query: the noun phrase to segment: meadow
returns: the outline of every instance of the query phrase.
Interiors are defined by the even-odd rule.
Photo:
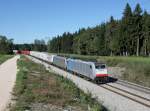
[[[12,55],[1,55],[0,53],[0,64],[1,64],[5,61],[11,58],[12,57],[14,56]]]

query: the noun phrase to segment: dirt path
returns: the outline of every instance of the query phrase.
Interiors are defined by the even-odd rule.
[[[8,60],[2,64],[0,66],[0,111],[2,111],[6,108],[6,104],[7,105],[9,101],[11,96],[11,92],[15,83],[17,71],[17,63],[16,65],[17,60],[19,57],[20,56],[16,56]]]

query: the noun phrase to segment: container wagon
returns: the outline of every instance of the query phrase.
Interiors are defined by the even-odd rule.
[[[65,69],[67,68],[67,64],[66,59],[65,57],[55,56],[53,58],[53,63],[54,65],[59,67]]]
[[[48,54],[44,52],[41,52],[40,55],[40,59],[45,60],[43,61],[47,61],[47,58]]]
[[[53,62],[53,58],[57,55],[51,55],[47,56],[47,58],[48,62],[52,64]]]
[[[34,51],[30,51],[30,55],[36,57],[36,58],[40,58],[40,52]]]
[[[30,51],[28,50],[18,50],[17,49],[16,54],[19,54],[30,55]]]

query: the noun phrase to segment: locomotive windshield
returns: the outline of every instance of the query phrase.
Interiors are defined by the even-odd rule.
[[[105,64],[95,63],[95,68],[98,69],[105,69],[106,67],[106,65]]]

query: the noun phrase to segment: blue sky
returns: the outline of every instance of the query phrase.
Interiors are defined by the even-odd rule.
[[[134,9],[136,4],[139,2],[143,10],[146,9],[149,13],[150,11],[150,1],[148,0],[0,0],[0,35],[4,35],[8,37],[9,38],[13,38],[15,43],[30,43],[34,41],[34,39],[42,39],[47,40],[59,34],[61,34],[66,31],[73,32],[79,29],[80,28],[85,27],[85,28],[89,26],[92,27],[108,20],[109,20],[110,16],[114,16],[115,19],[119,19],[122,17],[123,9],[124,9],[127,2],[129,3],[132,8],[133,9]]]

